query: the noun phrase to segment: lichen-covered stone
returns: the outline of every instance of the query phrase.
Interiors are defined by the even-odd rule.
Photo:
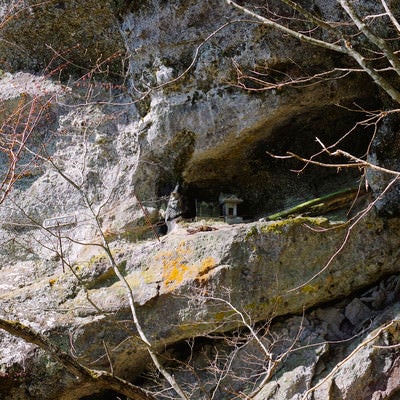
[[[152,241],[126,249],[120,258],[125,260],[126,278],[132,289],[138,306],[139,320],[154,346],[171,345],[189,337],[203,336],[216,330],[228,331],[240,325],[237,317],[220,299],[227,300],[245,312],[253,322],[264,320],[268,316],[301,313],[303,309],[338,300],[375,283],[383,276],[399,271],[392,254],[398,246],[397,222],[393,220],[384,231],[379,233],[380,244],[376,244],[377,226],[373,220],[360,223],[348,239],[345,247],[327,268],[326,264],[345,239],[346,229],[340,226],[323,226],[334,229],[317,232],[313,230],[313,219],[304,219],[283,221],[278,231],[276,222],[237,226],[219,225],[217,230],[189,235],[182,229],[163,238],[162,242]],[[72,336],[75,350],[88,362],[102,356],[102,337],[111,346],[117,346],[113,354],[115,371],[124,376],[139,373],[146,358],[146,348],[139,342],[124,341],[134,327],[130,321],[126,290],[120,282],[95,280],[86,285],[91,301],[106,314],[102,315],[87,301],[83,286],[87,279],[86,268],[95,270],[97,263],[105,263],[105,258],[95,258],[82,269],[78,266],[74,272],[84,280],[80,283],[68,270],[45,278],[41,274],[28,286],[13,289],[13,272],[1,271],[6,287],[1,297],[9,318],[19,318],[24,315],[24,321],[51,336],[63,338],[62,345],[66,347],[68,334]],[[348,305],[344,314],[352,325],[364,322],[354,318]],[[104,315],[117,311],[118,324]],[[60,393],[68,392],[68,383],[58,383]],[[22,354],[16,353],[7,362],[20,362]],[[42,381],[54,382],[55,375],[49,373]],[[105,368],[108,361],[104,359],[96,364]],[[331,324],[340,324],[343,319],[330,319]],[[24,313],[28,309],[36,309],[35,313],[28,316]],[[329,330],[341,330],[340,325]],[[24,356],[26,364],[33,362]]]
[[[28,0],[19,2],[11,1],[4,1],[0,7],[1,27],[0,56],[0,68],[6,71],[30,70],[48,76],[54,76],[68,79],[68,74],[75,73],[81,76],[91,72],[97,72],[111,70],[112,74],[106,78],[115,81],[120,81],[124,72],[121,66],[121,56],[124,51],[124,45],[119,32],[113,1],[85,1],[77,0],[59,1],[54,0],[48,1]]]
[[[0,9],[2,19],[12,5],[23,6],[0,26],[0,121],[19,129],[43,111],[22,161],[29,162],[0,209],[0,317],[16,319],[34,328],[93,368],[110,368],[104,347],[109,348],[114,372],[132,381],[150,383],[140,374],[152,372],[146,349],[132,321],[126,290],[117,279],[101,244],[106,240],[111,254],[132,289],[140,322],[154,347],[172,358],[193,361],[209,395],[221,400],[241,391],[251,394],[263,377],[266,356],[254,338],[242,347],[243,319],[227,302],[236,307],[251,324],[257,324],[263,341],[278,357],[296,345],[278,366],[272,379],[256,393],[254,399],[299,399],[307,389],[329,377],[315,392],[315,399],[352,400],[366,387],[371,398],[396,394],[398,372],[396,350],[374,348],[373,344],[398,344],[397,324],[343,365],[330,380],[329,375],[361,342],[387,322],[399,318],[397,187],[376,204],[381,216],[371,213],[354,226],[331,221],[327,216],[312,218],[305,216],[271,222],[253,222],[295,204],[357,184],[361,173],[331,170],[308,166],[301,175],[291,172],[304,166],[298,162],[273,159],[266,152],[282,155],[291,150],[308,157],[320,149],[314,137],[331,144],[353,127],[359,115],[345,108],[355,103],[370,110],[382,108],[380,94],[366,77],[354,75],[300,89],[287,87],[256,93],[238,88],[237,68],[282,71],[291,76],[307,71],[332,68],[343,61],[340,57],[305,45],[259,25],[237,20],[239,15],[223,1],[75,1],[3,2]],[[88,382],[79,383],[43,351],[0,332],[0,396],[12,400],[27,398],[70,400],[93,395],[99,390]],[[248,223],[232,226],[210,220],[213,231],[189,230],[197,201],[214,202],[220,192],[233,193],[244,200],[239,211]],[[399,125],[394,118],[379,128],[368,159],[381,165],[397,169],[395,138]],[[174,233],[159,238],[169,195],[177,183],[181,184],[186,221]],[[209,368],[218,353],[231,360],[232,373],[219,386]],[[193,399],[204,398],[193,375],[175,365],[177,377],[193,390]],[[321,15],[337,21],[341,18],[337,2],[314,1]],[[358,155],[366,151],[371,135],[349,136],[347,146]],[[389,181],[379,173],[368,171],[368,180],[376,198]],[[46,221],[62,216],[73,218],[73,225],[46,229]],[[1,154],[1,176],[10,164],[6,153]],[[184,343],[190,343],[190,357],[184,358]],[[31,150],[40,150],[41,157],[33,158]],[[20,124],[13,125],[15,107]],[[334,219],[346,221],[345,211]],[[245,382],[234,377],[244,372]],[[38,106],[29,114],[31,102]]]

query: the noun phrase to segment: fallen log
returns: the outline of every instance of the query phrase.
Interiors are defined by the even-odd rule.
[[[289,217],[293,215],[308,215],[310,216],[323,215],[331,211],[338,210],[350,205],[357,197],[365,194],[365,191],[353,187],[351,188],[346,188],[339,191],[315,198],[292,207],[268,216],[268,220],[275,220]]]

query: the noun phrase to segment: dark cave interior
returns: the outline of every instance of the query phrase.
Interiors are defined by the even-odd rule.
[[[244,200],[238,207],[238,213],[246,219],[253,219],[263,217],[268,213],[278,211],[300,202],[358,184],[362,171],[356,168],[325,168],[314,165],[306,165],[297,159],[278,159],[268,154],[284,156],[289,152],[308,158],[320,152],[322,146],[316,141],[316,137],[326,146],[330,146],[340,139],[340,143],[332,150],[340,149],[359,157],[365,155],[373,134],[373,127],[357,125],[361,113],[336,106],[328,106],[293,115],[274,129],[262,128],[244,138],[242,143],[235,145],[235,151],[230,148],[221,151],[211,157],[204,157],[193,163],[184,173],[184,182],[182,190],[186,211],[185,216],[191,218],[195,216],[195,201],[217,202],[220,193],[233,193]],[[322,153],[314,160],[324,163],[343,163],[349,161],[341,157],[331,157]]]

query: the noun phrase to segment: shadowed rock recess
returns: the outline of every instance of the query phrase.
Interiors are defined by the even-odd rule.
[[[323,400],[400,399],[398,342],[400,310],[398,188],[395,184],[357,224],[347,222],[383,191],[391,179],[378,171],[366,171],[370,186],[364,191],[363,170],[325,168],[303,164],[298,160],[270,157],[291,152],[310,157],[321,149],[316,137],[328,146],[353,129],[340,148],[397,171],[399,118],[392,116],[376,128],[357,125],[362,109],[376,110],[387,106],[387,99],[365,75],[352,73],[313,84],[262,91],[245,90],[237,85],[237,71],[271,71],[275,80],[350,65],[342,56],[312,47],[247,19],[221,0],[199,1],[26,1],[2,1],[0,7],[0,147],[5,147],[4,133],[20,138],[27,129],[32,130],[24,149],[18,156],[16,183],[0,206],[0,319],[17,320],[35,330],[88,367],[107,370],[154,394],[155,398],[178,398],[152,364],[145,343],[141,341],[131,315],[127,290],[115,275],[102,243],[108,243],[110,254],[132,290],[140,325],[164,364],[191,399],[319,399]],[[0,399],[74,400],[119,399],[122,395],[74,376],[44,350],[0,330]],[[349,188],[357,188],[361,181],[359,199],[341,197],[341,203],[321,201],[318,206],[282,220],[268,221],[268,215]],[[226,224],[218,198],[221,193],[237,195],[239,224]],[[178,183],[177,201],[182,210],[175,229],[164,236],[167,202]],[[343,17],[336,1],[298,2],[332,21]],[[0,174],[7,184],[11,157],[8,151],[0,153]],[[268,358],[266,348],[275,362],[267,380]],[[279,2],[270,5],[285,13]]]

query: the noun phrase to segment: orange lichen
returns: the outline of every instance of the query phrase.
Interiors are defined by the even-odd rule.
[[[206,257],[201,263],[199,267],[197,278],[200,281],[204,281],[208,279],[209,273],[211,270],[215,268],[216,264],[216,260],[212,257]]]
[[[165,286],[172,289],[180,285],[184,281],[186,276],[190,269],[185,260],[186,256],[190,254],[190,251],[184,241],[181,241],[175,251],[167,251],[160,253],[157,257],[162,263],[162,275]]]
[[[174,251],[165,251],[158,254],[156,260],[161,261],[162,267],[162,278],[166,289],[172,290],[179,286],[186,281],[196,279],[204,280],[211,269],[217,264],[213,257],[207,257],[200,261],[193,264],[190,264],[187,260],[192,251],[186,243],[183,240]]]

